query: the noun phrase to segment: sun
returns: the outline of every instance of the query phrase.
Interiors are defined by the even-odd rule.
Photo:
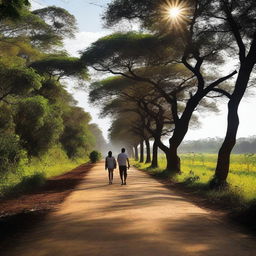
[[[161,15],[164,22],[168,22],[171,26],[172,27],[178,28],[182,27],[183,24],[187,22],[189,18],[188,18],[190,11],[189,5],[187,1],[185,0],[168,0],[162,5],[161,10]]]
[[[181,16],[182,10],[182,9],[178,7],[170,7],[170,9],[168,10],[170,18],[178,18],[179,16],[180,14]]]

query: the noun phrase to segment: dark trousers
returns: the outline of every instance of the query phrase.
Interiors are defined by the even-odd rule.
[[[125,166],[119,166],[119,169],[120,177],[123,183],[123,181],[126,181],[127,175],[127,167]]]

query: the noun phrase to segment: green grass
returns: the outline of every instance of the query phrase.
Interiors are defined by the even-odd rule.
[[[34,158],[29,161],[24,161],[18,170],[14,172],[9,172],[0,176],[0,197],[3,196],[14,193],[18,193],[31,190],[35,187],[42,185],[45,181],[48,178],[60,175],[67,172],[74,168],[83,163],[88,162],[89,158],[82,159],[70,160],[60,148],[56,147],[51,149],[47,154],[40,159],[38,158]]]
[[[208,183],[213,177],[216,164],[217,156],[216,154],[181,154],[181,166],[182,174],[175,176],[175,181],[182,183],[189,187],[193,188],[209,198],[212,201],[222,201],[231,206],[238,207],[248,205],[256,199],[256,155],[249,154],[241,155],[232,155],[231,158],[230,172],[228,177],[229,189],[224,191],[213,191],[209,189]],[[162,154],[159,158],[159,168],[150,170],[149,165],[136,163],[137,168],[148,170],[155,175],[161,175],[161,174],[165,168],[166,162],[165,158]]]

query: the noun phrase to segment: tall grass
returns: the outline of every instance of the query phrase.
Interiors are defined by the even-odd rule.
[[[64,173],[70,170],[83,163],[88,162],[88,155],[83,159],[70,160],[67,156],[63,150],[58,147],[54,147],[45,155],[41,158],[32,158],[30,161],[24,160],[19,169],[14,172],[9,172],[0,174],[0,197],[4,196],[8,194],[26,191],[43,184],[47,178],[53,177]]]
[[[193,153],[189,154],[181,154],[181,167],[182,173],[174,178],[178,182],[184,183],[186,186],[193,187],[201,191],[213,200],[226,200],[227,203],[234,205],[240,206],[244,204],[246,205],[256,199],[256,155],[250,154],[237,155],[233,154],[231,158],[230,172],[228,177],[229,189],[226,191],[213,191],[208,189],[208,182],[212,179],[216,165],[217,158],[217,154],[196,154]],[[155,169],[149,169],[149,165],[136,163],[136,166],[142,169],[148,169],[155,174],[161,173],[165,169],[166,163],[164,155],[160,155],[159,162],[159,168]]]

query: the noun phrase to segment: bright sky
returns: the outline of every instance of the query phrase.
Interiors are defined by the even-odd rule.
[[[33,8],[41,8],[48,5],[55,5],[66,9],[76,17],[79,29],[75,39],[65,41],[65,45],[70,54],[74,56],[78,56],[78,51],[84,49],[94,41],[110,32],[102,28],[101,17],[104,8],[110,0],[33,0]],[[201,124],[200,128],[190,130],[186,136],[185,140],[191,140],[210,137],[224,137],[226,130],[226,118],[227,108],[225,104],[221,105],[221,110],[218,114],[204,113],[200,115]],[[247,97],[242,100],[239,110],[240,120],[240,124],[238,132],[238,137],[246,137],[256,135],[256,122],[255,118],[256,104],[255,97]],[[83,107],[86,111],[91,113],[93,122],[98,124],[106,138],[108,133],[107,131],[110,125],[110,119],[98,119],[98,111],[94,106],[90,106],[87,101],[87,93],[79,91],[71,90],[79,106]]]

